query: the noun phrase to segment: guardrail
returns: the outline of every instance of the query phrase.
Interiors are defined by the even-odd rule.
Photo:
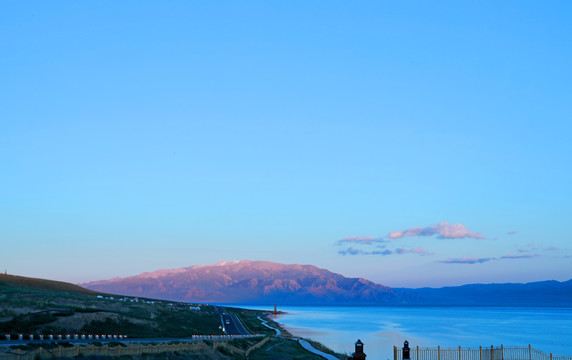
[[[554,355],[534,348],[530,345],[526,347],[512,346],[507,347],[500,345],[501,346],[479,347],[439,347],[420,347],[418,346],[409,348],[409,360],[572,360],[572,355]],[[408,360],[403,356],[404,348],[394,346],[394,360]]]
[[[156,343],[151,339],[141,339],[147,343],[143,343],[131,338],[127,344],[118,342],[112,346],[109,344],[79,344],[64,346],[53,342],[55,346],[50,348],[41,346],[32,350],[26,350],[18,348],[9,350],[8,352],[0,353],[0,360],[29,360],[63,358],[69,358],[91,356],[130,356],[146,354],[181,351],[196,351],[209,347],[203,341],[208,340],[213,342],[213,348],[216,348],[215,342],[229,341],[236,339],[261,337],[261,335],[195,335],[190,338],[177,340],[178,343],[161,343],[161,339],[156,339]],[[53,344],[47,340],[44,342],[28,342],[31,344]],[[26,344],[16,340],[11,342],[15,345]]]
[[[54,334],[45,335],[41,334],[37,335],[32,334],[25,336],[22,334],[18,334],[17,337],[12,338],[12,334],[5,334],[5,340],[8,341],[50,341],[86,340],[120,340],[127,339],[127,335],[118,335],[116,334],[112,335],[98,334],[94,335],[90,334],[68,334],[62,335],[63,334],[52,335]]]
[[[82,357],[89,356],[129,356],[167,352],[199,350],[208,346],[202,342],[188,343],[170,344],[150,344],[146,345],[140,344],[131,344],[124,346],[119,345],[112,347],[106,344],[101,346],[96,346],[92,344],[84,346],[77,345],[70,347],[66,347],[58,346],[52,349],[47,349],[42,347],[29,351],[25,351],[18,349],[8,353],[0,354],[0,359],[5,360],[27,360]]]

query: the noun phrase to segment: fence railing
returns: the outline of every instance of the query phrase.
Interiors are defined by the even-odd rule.
[[[179,351],[191,351],[205,348],[207,345],[201,342],[195,343],[163,344],[130,344],[126,346],[113,346],[105,345],[101,346],[89,345],[85,346],[77,345],[70,347],[65,347],[59,346],[52,349],[48,349],[41,347],[34,350],[28,351],[17,349],[5,354],[0,354],[0,359],[5,360],[12,360],[16,359],[21,360],[49,359],[58,358],[71,358],[89,356],[132,356],[137,355]]]
[[[260,337],[260,335],[247,335],[235,336],[225,335],[213,336],[199,335],[193,337],[188,341],[182,341],[178,343],[140,343],[134,342],[118,344],[103,344],[99,345],[91,344],[78,344],[67,346],[57,345],[53,347],[41,347],[31,350],[24,350],[19,348],[11,349],[8,352],[0,353],[0,360],[28,360],[45,359],[68,358],[95,356],[117,357],[122,356],[136,356],[146,354],[154,354],[167,352],[184,351],[199,351],[209,347],[203,340],[208,340],[213,342],[213,349],[221,345],[221,342],[242,338],[251,338]],[[240,350],[241,354],[249,350]]]
[[[420,347],[418,346],[409,348],[409,356],[410,360],[572,360],[572,355],[555,355],[541,351],[530,346],[519,347],[515,346],[506,347],[502,345],[501,346],[479,347],[434,347]],[[394,360],[403,360],[403,348],[394,346]]]

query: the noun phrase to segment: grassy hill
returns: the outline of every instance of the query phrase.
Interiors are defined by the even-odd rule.
[[[37,290],[55,291],[64,292],[81,295],[97,295],[97,292],[83,288],[79,286],[64,282],[49,280],[10,275],[0,274],[0,291],[5,292],[10,292],[11,289],[14,292],[20,292],[22,288]]]
[[[199,334],[221,335],[220,318],[215,306],[200,304],[187,304],[150,299],[129,297],[99,293],[71,284],[63,282],[0,274],[0,334],[35,334],[119,334],[126,335],[130,338],[169,338],[188,337]],[[270,337],[263,347],[250,354],[249,358],[255,360],[278,359],[317,359],[322,358],[304,350],[296,341],[286,338]],[[235,350],[248,348],[259,342],[260,338],[252,339],[235,339],[216,349],[210,342],[204,341],[206,347],[199,351],[169,354],[169,358],[184,359],[216,359],[227,360],[244,357]],[[240,317],[250,332],[272,336],[275,332],[263,326],[257,318],[265,313],[259,311],[234,308],[227,309]],[[32,344],[18,347],[25,351],[32,351],[38,346],[43,347],[56,346],[48,344]],[[146,357],[153,360],[165,358],[163,353]],[[7,347],[2,351],[8,351]]]
[[[222,334],[219,318],[213,306],[197,306],[199,310],[193,310],[189,305],[164,301],[153,301],[149,299],[138,299],[98,293],[69,283],[9,275],[0,275],[0,333],[51,334],[123,334],[133,337],[159,337],[190,336],[196,334]]]

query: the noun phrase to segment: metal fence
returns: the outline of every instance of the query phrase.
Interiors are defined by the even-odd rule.
[[[262,337],[259,335],[242,335],[238,336],[222,335],[215,336],[197,335],[186,341],[182,341],[178,343],[143,343],[131,342],[119,344],[102,344],[98,346],[91,344],[79,343],[69,346],[56,345],[55,347],[41,347],[31,350],[26,350],[16,347],[15,349],[7,348],[8,352],[0,353],[0,360],[28,360],[83,357],[88,356],[103,356],[108,357],[131,356],[146,354],[153,354],[180,351],[197,351],[202,350],[209,346],[202,341],[207,340],[213,342],[213,349],[221,342],[242,338],[249,338]],[[249,350],[239,350],[244,353]]]
[[[555,355],[541,351],[530,346],[524,347],[512,346],[506,347],[502,345],[501,346],[479,347],[441,347],[420,347],[418,346],[409,348],[410,354],[410,360],[572,360],[572,355]],[[403,360],[403,347],[394,347],[394,360]]]
[[[47,349],[40,347],[34,350],[27,351],[16,349],[8,353],[0,354],[0,359],[5,360],[26,360],[81,357],[88,356],[120,356],[150,354],[179,351],[196,351],[207,346],[201,342],[199,343],[161,344],[132,344],[125,346],[112,346],[107,345],[99,346],[89,345],[85,346],[77,345],[70,347],[65,347],[59,346],[52,349]]]

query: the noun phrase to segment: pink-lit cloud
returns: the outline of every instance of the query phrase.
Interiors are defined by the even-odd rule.
[[[409,236],[430,236],[437,235],[438,238],[443,239],[456,239],[467,238],[482,239],[484,238],[480,233],[472,232],[465,226],[459,223],[451,224],[447,222],[440,222],[440,223],[431,225],[426,227],[414,227],[404,230],[400,230],[391,232],[386,236],[391,239],[397,239]]]
[[[460,258],[454,258],[445,260],[441,260],[435,261],[439,263],[450,264],[478,264],[486,262],[493,260],[495,260],[495,258],[477,258],[464,257]]]
[[[367,244],[377,243],[382,242],[388,242],[382,238],[377,238],[369,236],[349,236],[341,239],[336,242],[338,245],[346,243]]]
[[[508,254],[510,255],[508,255],[502,256],[501,259],[520,259],[531,258],[541,256],[538,254],[518,255]]]
[[[426,255],[433,255],[434,253],[435,252],[430,252],[425,249],[421,247],[419,247],[417,248],[411,249],[410,252],[415,254]]]

